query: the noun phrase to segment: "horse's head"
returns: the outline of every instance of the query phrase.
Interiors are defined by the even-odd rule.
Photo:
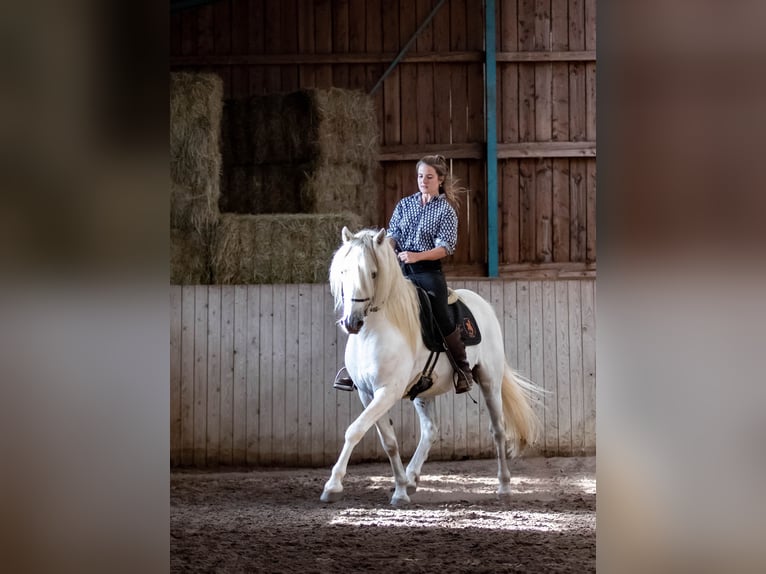
[[[341,234],[343,243],[334,255],[330,269],[330,286],[335,302],[336,309],[342,309],[342,315],[338,323],[350,334],[359,333],[368,314],[377,311],[384,301],[386,290],[381,281],[381,277],[390,275],[387,268],[397,264],[393,250],[386,239],[385,231],[363,230],[353,235],[345,226]]]

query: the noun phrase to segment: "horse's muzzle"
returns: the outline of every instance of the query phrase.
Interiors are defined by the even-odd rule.
[[[362,317],[355,314],[351,316],[344,319],[342,323],[345,330],[350,334],[357,334],[361,329],[364,323],[363,317]]]

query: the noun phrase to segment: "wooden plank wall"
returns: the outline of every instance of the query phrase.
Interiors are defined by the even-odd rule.
[[[595,126],[595,0],[500,0],[496,1],[498,102],[499,258],[501,276],[564,277],[571,272],[593,276],[595,257]],[[369,92],[438,0],[221,0],[171,15],[171,70],[204,70],[222,75],[226,99],[315,87],[339,87]],[[441,153],[452,159],[453,173],[471,190],[460,212],[460,238],[457,251],[445,267],[450,276],[486,276],[486,183],[484,91],[484,3],[479,0],[450,0],[445,3],[374,97],[381,131],[380,211],[378,225],[385,226],[398,198],[416,191],[415,162],[424,153]]]
[[[176,466],[263,465],[298,466],[328,466],[336,460],[347,426],[362,410],[356,393],[336,392],[330,384],[342,362],[346,337],[337,327],[328,285],[291,285],[211,286],[174,286],[170,292],[170,395],[171,465]],[[532,451],[546,455],[579,455],[595,453],[595,282],[591,280],[524,281],[486,280],[449,281],[453,288],[472,288],[492,303],[502,323],[507,358],[512,366],[548,391],[535,407],[544,423],[544,434]],[[436,399],[440,433],[430,458],[443,460],[494,456],[486,409],[477,391],[478,406],[464,395],[447,394]],[[409,401],[403,401],[391,411],[403,457],[408,459],[414,451],[419,432],[415,412]],[[387,460],[372,429],[353,453],[352,461]]]

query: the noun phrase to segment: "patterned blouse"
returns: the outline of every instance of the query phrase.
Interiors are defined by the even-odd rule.
[[[453,254],[457,241],[458,218],[453,208],[449,203],[445,195],[441,194],[433,198],[429,203],[421,205],[421,192],[417,192],[400,200],[393,213],[387,231],[387,235],[395,239],[399,250],[403,251],[420,252],[428,251],[437,247],[444,247],[448,254]]]

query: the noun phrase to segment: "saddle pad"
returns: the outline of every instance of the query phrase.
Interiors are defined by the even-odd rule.
[[[431,305],[431,297],[423,288],[416,287],[420,303],[420,314],[421,330],[424,343],[429,350],[437,352],[444,351],[444,343],[434,320]],[[455,303],[448,306],[453,318],[453,322],[460,328],[461,338],[466,346],[478,345],[481,341],[481,333],[472,313],[462,300],[458,297]]]

